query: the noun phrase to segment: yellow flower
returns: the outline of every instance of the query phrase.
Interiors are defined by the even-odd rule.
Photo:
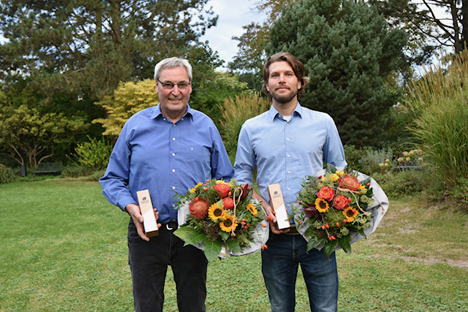
[[[334,182],[338,180],[339,178],[338,174],[331,174],[330,179],[331,177],[332,182]]]
[[[208,215],[210,218],[210,219],[214,221],[219,219],[223,220],[225,217],[225,212],[216,202],[215,204],[211,205],[208,211]]]
[[[337,175],[342,176],[344,175],[344,172],[342,171],[337,170],[336,173]]]
[[[246,207],[246,208],[253,216],[257,216],[258,212],[257,208],[251,203],[249,203]]]
[[[238,224],[236,219],[235,223],[233,219],[233,216],[226,215],[225,219],[222,220],[219,224],[220,227],[222,231],[227,232],[231,232],[232,228],[233,229],[235,230]]]
[[[355,217],[359,214],[358,213],[357,209],[356,209],[352,207],[347,207],[343,212],[343,214],[346,218],[348,223],[349,222],[353,222]]]
[[[194,193],[198,187],[202,185],[204,183],[201,182],[196,185],[191,189],[190,188],[190,193]]]
[[[318,212],[319,211],[321,213],[327,212],[329,208],[329,206],[328,202],[321,198],[317,198],[315,202],[315,206]]]

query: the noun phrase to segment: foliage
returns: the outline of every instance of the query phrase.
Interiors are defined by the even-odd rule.
[[[212,179],[211,181],[201,182],[194,186],[188,193],[179,195],[179,202],[178,209],[182,209],[180,213],[187,213],[186,221],[173,233],[185,240],[185,244],[197,245],[203,243],[203,250],[209,262],[218,257],[224,244],[233,251],[239,253],[257,243],[254,236],[258,226],[266,228],[265,214],[258,201],[252,202],[252,194],[253,190],[236,184],[234,179],[227,183],[221,180]]]
[[[169,56],[186,55],[189,50],[196,45],[206,29],[216,25],[217,17],[211,9],[205,9],[208,0],[182,1],[156,1],[136,0],[114,1],[83,0],[71,1],[44,1],[11,0],[3,1],[0,7],[0,31],[7,40],[0,45],[0,64],[3,77],[15,80],[21,80],[24,73],[28,73],[36,89],[51,95],[62,90],[73,92],[80,90],[82,96],[100,99],[114,90],[120,82],[136,78],[142,79],[151,76],[152,68],[157,61]]]
[[[271,24],[281,16],[283,8],[299,0],[261,0],[256,3],[256,10],[260,13],[265,13],[267,16],[267,20],[261,24],[257,23],[253,23],[243,26],[245,32],[239,37],[236,36],[232,39],[239,41],[238,46],[239,50],[236,56],[234,56],[233,61],[228,64],[228,68],[232,71],[239,73],[240,79],[248,83],[250,89],[260,91],[263,83],[262,77],[263,65],[266,61],[265,48],[269,42]]]
[[[364,230],[370,227],[371,213],[366,211],[373,203],[372,199],[373,193],[369,178],[359,183],[356,175],[345,173],[329,165],[324,176],[309,176],[302,183],[302,188],[297,199],[299,208],[294,209],[294,220],[302,226],[307,227],[304,234],[308,237],[307,250],[323,245],[325,255],[329,257],[339,244],[345,252],[351,253],[351,233],[356,232],[366,238]]]
[[[464,50],[462,54],[458,55],[446,69],[441,64],[428,71],[422,79],[414,83],[410,96],[405,104],[409,114],[415,119],[410,129],[417,139],[419,148],[423,151],[424,159],[435,168],[439,179],[445,183],[449,189],[454,186],[459,178],[468,176],[468,94],[464,87],[468,82],[468,50]]]
[[[95,119],[92,123],[101,123],[106,130],[105,130],[103,134],[114,138],[118,137],[123,126],[128,119],[135,113],[144,109],[158,104],[158,99],[157,94],[155,91],[155,81],[148,79],[137,83],[133,82],[120,83],[118,88],[114,91],[113,95],[106,96],[100,101],[95,103],[95,104],[104,108],[107,114],[106,118]]]
[[[463,209],[468,212],[468,178],[464,177],[459,177],[455,185],[449,190],[448,195],[452,198],[454,202],[454,206],[457,206]]]
[[[224,101],[224,106],[218,106],[221,111],[220,131],[225,147],[232,162],[234,161],[237,149],[238,136],[242,126],[245,121],[258,115],[268,110],[271,104],[265,99],[261,97],[259,93],[248,93],[246,92],[233,98],[226,98]]]
[[[53,156],[56,147],[65,142],[70,142],[76,133],[84,131],[87,127],[81,117],[68,118],[62,113],[43,113],[35,108],[31,108],[26,105],[22,105],[17,108],[7,104],[2,106],[0,103],[0,144],[14,152],[13,158],[20,164],[24,165],[26,164],[23,153],[27,156],[31,168],[36,169],[38,164],[45,159]]]
[[[219,122],[222,112],[222,105],[226,98],[235,96],[248,89],[247,83],[240,81],[238,76],[233,74],[216,71],[209,72],[208,69],[202,77],[195,77],[196,81],[194,81],[194,88],[189,102],[190,106],[203,112],[209,116],[219,128],[221,122]]]
[[[399,199],[403,198],[423,196],[421,192],[431,190],[433,196],[425,196],[427,199],[436,200],[442,199],[443,189],[439,186],[437,190],[431,185],[438,181],[427,177],[431,175],[429,169],[425,169],[423,170],[417,170],[389,171],[381,173],[377,173],[373,174],[373,178],[377,181],[388,197],[392,199]]]
[[[363,149],[364,154],[362,156],[359,160],[360,169],[364,173],[368,175],[372,175],[377,172],[385,171],[387,169],[383,168],[387,162],[387,167],[392,167],[392,163],[391,161],[393,157],[393,152],[391,148],[376,150],[367,147]]]
[[[327,112],[334,118],[344,143],[359,146],[374,145],[381,130],[381,116],[396,102],[397,94],[385,84],[386,77],[394,68],[393,60],[402,55],[402,49],[405,44],[405,32],[399,29],[391,29],[383,17],[364,3],[344,0],[337,1],[301,0],[296,4],[286,8],[281,17],[272,25],[270,43],[267,48],[268,54],[280,51],[290,52],[303,62],[310,78],[310,83],[300,103],[310,108]]]
[[[16,177],[14,171],[10,168],[2,164],[0,164],[0,184],[4,183],[8,183],[14,181]]]
[[[380,13],[384,15],[393,25],[403,27],[410,36],[410,41],[422,52],[419,58],[428,58],[437,46],[444,48],[453,48],[457,54],[462,52],[466,45],[468,36],[468,21],[465,17],[468,9],[468,4],[466,1],[452,0],[446,0],[442,1],[438,0],[413,1],[407,0],[370,0],[369,3],[377,7]]]
[[[100,139],[92,138],[88,136],[89,142],[79,143],[75,149],[76,155],[78,162],[88,168],[101,170],[106,168],[108,163],[109,158],[112,152],[113,147],[107,138],[103,137]]]

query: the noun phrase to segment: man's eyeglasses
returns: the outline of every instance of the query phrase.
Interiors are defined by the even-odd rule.
[[[174,88],[174,86],[176,86],[180,89],[182,90],[186,89],[190,86],[190,82],[182,82],[178,83],[168,82],[163,82],[159,80],[159,78],[156,80],[161,84],[164,89],[170,90]]]

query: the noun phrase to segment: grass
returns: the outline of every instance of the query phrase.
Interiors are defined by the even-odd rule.
[[[0,212],[2,216],[0,262],[0,311],[131,311],[133,307],[130,275],[127,262],[126,231],[128,217],[117,208],[106,202],[97,183],[54,178],[33,182],[17,182],[0,185]],[[468,260],[465,253],[468,248],[468,214],[435,207],[426,208],[420,202],[392,201],[388,212],[375,234],[353,245],[352,255],[337,252],[340,280],[339,311],[465,311],[468,304]],[[248,255],[210,262],[208,273],[207,311],[269,311],[268,297],[262,280],[260,254]],[[176,311],[175,286],[170,272],[167,277],[165,311]],[[297,311],[308,311],[308,301],[304,283],[299,272],[297,288]]]

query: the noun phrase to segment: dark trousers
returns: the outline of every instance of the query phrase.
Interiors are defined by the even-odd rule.
[[[174,230],[170,230],[164,225],[160,228],[158,236],[151,237],[149,242],[144,241],[138,235],[132,219],[129,224],[128,233],[129,263],[132,277],[135,312],[156,312],[163,311],[165,279],[168,265],[172,267],[177,293],[177,303],[179,311],[184,312],[205,311],[207,268],[207,260],[202,250],[190,245],[184,246],[184,242],[173,234]]]

